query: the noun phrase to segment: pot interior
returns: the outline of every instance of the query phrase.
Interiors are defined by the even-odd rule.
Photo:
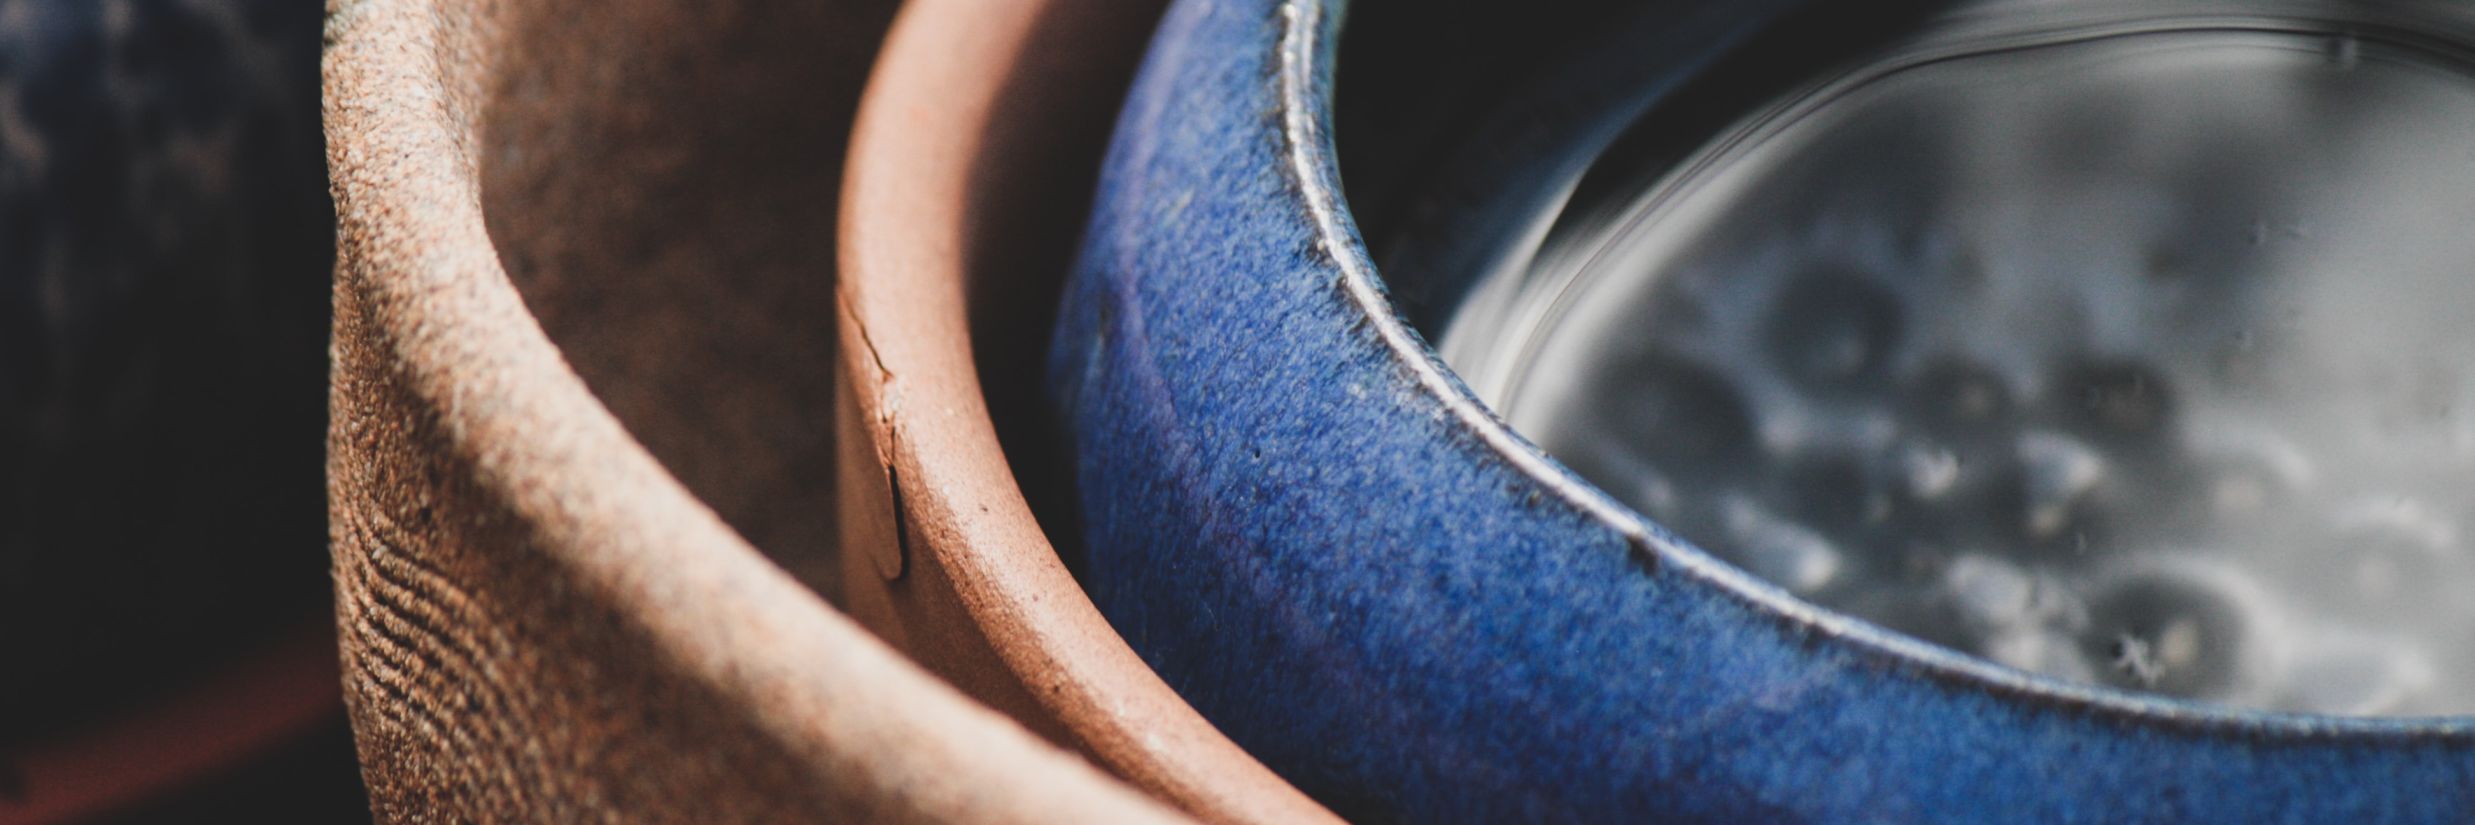
[[[835,225],[845,142],[862,81],[896,5],[889,0],[774,4],[743,0],[540,0],[510,10],[482,116],[481,189],[487,226],[508,273],[549,336],[598,397],[669,470],[749,541],[821,592],[834,594],[833,411]]]
[[[2475,115],[2474,25],[2447,4],[2398,4],[2378,11],[2320,2],[2045,3],[1982,0],[1849,11],[1782,3],[1621,19],[1568,34],[1573,47],[1507,70],[1526,78],[1489,102],[1450,101],[1408,117],[1389,101],[1349,116],[1353,53],[1342,55],[1342,160],[1380,155],[1384,135],[1437,134],[1424,175],[1370,164],[1368,237],[1409,314],[1478,394],[1526,436],[1603,490],[1779,591],[1922,639],[2043,676],[2229,706],[2311,714],[2428,717],[2475,711],[2461,648],[2475,621],[2449,594],[2475,584],[2475,548],[2461,539],[2475,427],[2461,422],[2462,350],[2475,351],[2452,310],[2470,300],[2456,223],[2475,213],[2461,123]],[[1683,31],[1702,48],[1645,48]]]

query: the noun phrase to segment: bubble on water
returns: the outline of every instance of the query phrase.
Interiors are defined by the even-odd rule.
[[[2052,433],[2032,432],[2023,435],[2018,443],[2019,458],[2023,468],[2023,527],[2026,534],[2037,539],[2057,538],[2072,524],[2075,511],[2107,475],[2107,461],[2093,449],[2078,440]]]
[[[2070,635],[2039,628],[2024,628],[2006,631],[1993,636],[1986,641],[1980,654],[1996,662],[2019,669],[2082,681],[2094,680],[2094,674]]]
[[[2224,698],[2246,688],[2255,648],[2250,632],[2258,620],[2226,583],[2216,579],[2227,571],[2201,575],[2156,570],[2133,573],[2100,585],[2089,607],[2090,626],[2082,636],[2083,652],[2092,659],[2116,665],[2100,678],[2120,686],[2147,689],[2191,698]]]
[[[2108,652],[2109,665],[2118,673],[2128,677],[2143,687],[2154,687],[2163,676],[2163,667],[2147,639],[2127,634],[2118,634]],[[2188,629],[2189,625],[2183,625],[2178,629]]]
[[[1928,445],[1911,445],[1900,453],[1900,463],[1907,494],[1915,498],[1928,501],[1938,499],[1950,493],[1959,480],[1962,467],[1961,459],[1949,449]]]
[[[1831,542],[1812,530],[1771,514],[1752,502],[1739,497],[1732,497],[1722,505],[1723,517],[1731,544],[1739,550],[1739,562],[1750,572],[1799,594],[1809,594],[1828,586],[1838,577],[1844,564],[1841,553]]]
[[[2271,506],[2313,486],[2318,472],[2312,459],[2284,435],[2254,427],[2218,426],[2197,428],[2190,441],[2206,486],[2204,493],[2207,509],[2219,519],[2249,518],[2266,512]]]
[[[1906,415],[1928,428],[1954,433],[1970,433],[1998,425],[2012,413],[2012,393],[2007,383],[1989,367],[1963,358],[1944,358],[1923,369],[1907,385]]]
[[[1835,273],[1803,276],[1787,286],[1773,308],[1767,330],[1767,344],[1781,371],[1809,390],[1847,391],[1884,376],[1893,352],[1903,335],[1903,311],[1896,296],[1856,275]]]
[[[2173,410],[2169,382],[2148,365],[2128,360],[2088,360],[2065,368],[2048,391],[2057,400],[2063,420],[2085,434],[2116,439],[2149,439],[2167,432]]]
[[[1781,469],[1774,497],[1789,513],[1825,531],[1844,532],[1882,525],[1890,519],[1896,504],[1861,460],[1846,453],[1824,453],[1787,460]]]
[[[2466,554],[2460,544],[2459,521],[2422,503],[2420,499],[2399,495],[2374,495],[2349,499],[2332,509],[2327,530],[2332,548],[2340,552],[2325,561],[2337,564],[2343,573],[2331,583],[2349,586],[2364,599],[2387,601],[2411,595],[2429,594],[2434,584],[2462,576],[2448,569],[2455,562],[2463,562]]]
[[[1943,584],[1962,621],[1982,631],[2003,631],[2016,629],[2025,623],[2035,602],[2035,583],[2025,571],[2010,563],[1982,554],[1966,554],[1953,559],[1945,570]]]

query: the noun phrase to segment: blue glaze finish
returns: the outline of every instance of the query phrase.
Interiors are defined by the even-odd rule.
[[[1345,816],[1369,820],[2046,821],[2443,821],[2475,813],[2475,728],[2466,720],[2345,720],[2235,712],[2061,684],[1978,662],[1809,607],[1716,561],[1592,491],[1486,415],[1391,312],[1337,194],[1323,111],[1338,7],[1318,0],[1182,0],[1166,18],[1118,126],[1079,266],[1065,296],[1050,376],[1077,452],[1092,594],[1120,632],[1185,697],[1254,754]]]

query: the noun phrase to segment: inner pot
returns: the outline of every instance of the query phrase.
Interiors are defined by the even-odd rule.
[[[567,361],[638,440],[740,534],[829,598],[836,598],[832,396],[828,359],[836,349],[832,324],[835,203],[851,110],[894,3],[860,0],[770,9],[735,3],[700,9],[651,0],[613,5],[547,0],[511,18],[513,47],[498,68],[482,123],[479,177],[482,213],[508,276]],[[570,30],[568,16],[586,11],[613,18],[584,35]],[[793,106],[779,90],[795,84],[818,92]]]
[[[1211,822],[1312,823],[1333,818],[1240,749],[1177,696],[1112,630],[1069,571],[1074,539],[1065,461],[1038,400],[1037,341],[1049,327],[1112,121],[1160,12],[1159,4],[1104,0],[1027,0],[994,8],[979,0],[922,0],[908,4],[874,71],[855,126],[844,195],[838,317],[843,337],[839,399],[844,608],[869,629],[969,694],[1165,802]]]

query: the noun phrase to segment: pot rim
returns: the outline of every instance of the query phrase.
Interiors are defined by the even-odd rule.
[[[578,376],[526,306],[485,227],[481,154],[490,98],[513,17],[531,4],[406,0],[335,0],[328,9],[322,108],[338,227],[335,289],[338,305],[328,462],[332,547],[340,571],[371,564],[361,556],[418,556],[424,546],[395,547],[355,535],[400,517],[358,490],[389,459],[361,448],[396,421],[353,419],[366,385],[393,381],[438,431],[412,450],[448,454],[465,466],[458,479],[524,526],[524,544],[467,549],[478,555],[532,555],[557,571],[558,585],[628,609],[645,640],[632,654],[735,701],[732,710],[807,758],[812,780],[865,794],[842,813],[861,819],[941,818],[972,821],[1181,820],[1176,814],[976,702],[885,645],[753,547],[652,456]],[[337,621],[345,638],[346,696],[365,755],[364,774],[430,774],[435,765],[403,763],[423,755],[387,738],[412,735],[457,757],[485,762],[508,754],[439,742],[442,733],[391,728],[386,703],[420,704],[425,697],[375,690],[359,639],[379,623],[349,574],[338,573]],[[416,808],[451,817],[474,815],[470,787],[424,787]],[[377,376],[354,371],[359,359],[376,364]],[[704,755],[668,752],[662,758],[685,761]],[[672,814],[711,803],[690,799]],[[705,742],[718,751],[747,743]],[[404,801],[373,799],[385,810]],[[619,769],[579,764],[572,771]]]
[[[2475,743],[2475,715],[2423,717],[2357,717],[2251,709],[2072,682],[2020,670],[1951,650],[1803,600],[1672,534],[1571,471],[1514,430],[1473,393],[1414,330],[1393,303],[1347,207],[1329,121],[1333,44],[1323,17],[1346,12],[1346,0],[1283,0],[1279,17],[1277,90],[1283,169],[1320,245],[1342,274],[1343,292],[1394,362],[1413,376],[1417,388],[1450,412],[1453,424],[1527,479],[1566,504],[1622,534],[1635,551],[1711,585],[1761,615],[1804,629],[1822,644],[1838,644],[1946,686],[1999,699],[2083,711],[2132,724],[2244,738],[2445,741]]]
[[[854,127],[842,196],[837,303],[846,384],[875,444],[843,444],[842,450],[869,450],[887,473],[907,539],[890,548],[845,547],[848,553],[928,554],[951,575],[956,596],[1012,678],[1020,680],[1073,746],[1128,781],[1198,816],[1223,821],[1338,822],[1337,818],[1241,749],[1170,688],[1117,633],[1066,567],[1035,517],[999,439],[971,344],[965,281],[990,269],[964,260],[975,211],[989,207],[971,194],[971,159],[1006,150],[1008,135],[988,128],[1011,78],[1024,69],[1030,30],[1046,15],[1134,8],[1115,2],[911,0],[882,49]],[[877,567],[892,579],[920,562],[895,556]]]

